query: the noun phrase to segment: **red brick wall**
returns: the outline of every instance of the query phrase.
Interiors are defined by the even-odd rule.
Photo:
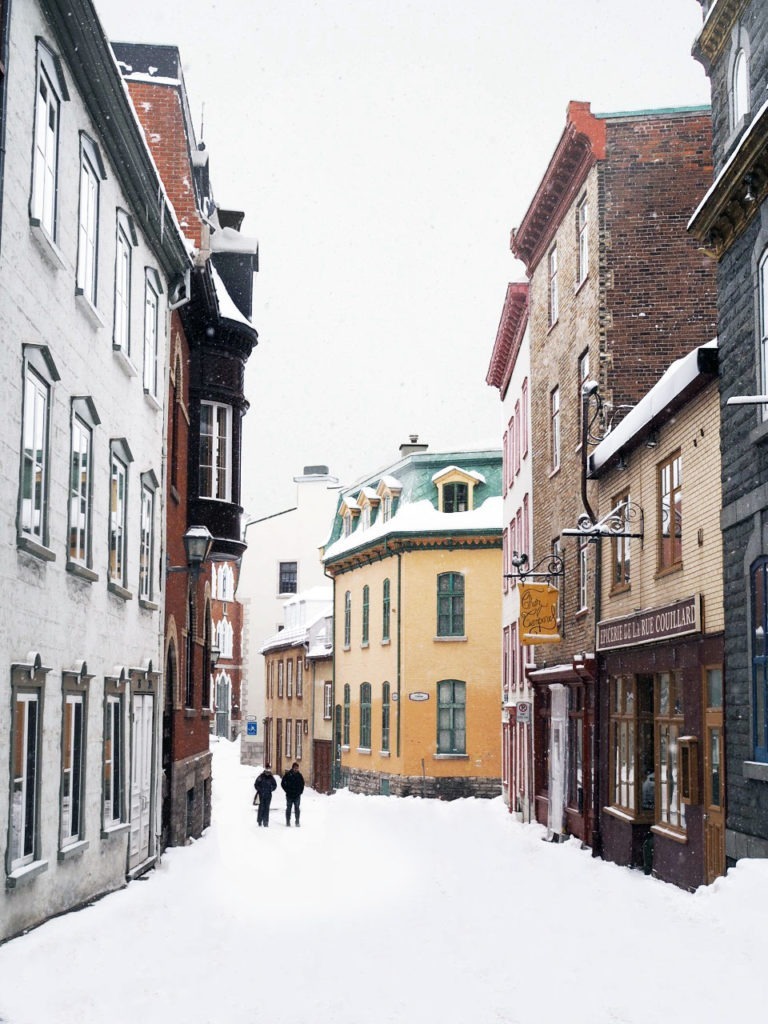
[[[129,80],[127,84],[147,142],[184,234],[200,246],[200,218],[196,210],[192,170],[190,163],[189,146],[179,91],[172,86]]]

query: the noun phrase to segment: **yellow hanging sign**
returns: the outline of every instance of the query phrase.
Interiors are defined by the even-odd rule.
[[[547,583],[519,583],[520,605],[520,642],[527,645],[559,642],[561,638],[558,628],[557,616],[559,593],[559,589]]]

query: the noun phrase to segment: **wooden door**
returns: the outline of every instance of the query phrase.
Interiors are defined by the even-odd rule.
[[[707,884],[725,873],[725,770],[723,716],[723,676],[722,667],[706,667],[704,674],[704,733],[703,742],[705,867]]]
[[[331,783],[332,742],[328,740],[315,740],[313,744],[313,788],[317,791],[323,793],[330,793]]]
[[[283,758],[283,720],[279,718],[276,721],[275,746],[275,759],[272,765],[272,771],[282,776],[283,770],[282,762]]]

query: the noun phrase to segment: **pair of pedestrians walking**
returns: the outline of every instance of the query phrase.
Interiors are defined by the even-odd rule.
[[[291,809],[293,809],[296,827],[300,827],[300,803],[305,783],[297,762],[293,762],[291,769],[282,777],[281,786],[286,794],[286,826],[290,827],[291,821]],[[254,800],[258,800],[258,810],[257,821],[259,826],[269,827],[269,814],[272,795],[277,785],[275,778],[270,769],[270,765],[266,764],[264,769],[255,781],[254,786],[256,793]]]

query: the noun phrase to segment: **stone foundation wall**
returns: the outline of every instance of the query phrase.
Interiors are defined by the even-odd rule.
[[[342,774],[342,783],[348,787],[351,792],[373,795],[413,796],[451,800],[467,797],[493,798],[501,795],[501,780],[497,778],[471,777],[449,777],[435,778],[431,777],[390,775],[386,773],[361,771],[356,769],[345,769]]]

